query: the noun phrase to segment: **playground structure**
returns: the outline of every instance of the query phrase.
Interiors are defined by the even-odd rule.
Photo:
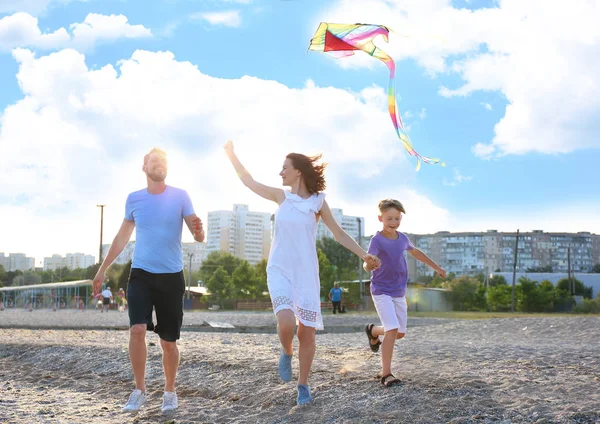
[[[93,299],[93,284],[92,280],[81,280],[76,281],[9,287],[0,287],[0,302],[4,309],[13,309],[22,308],[32,310],[45,308],[58,310],[61,309],[86,309],[90,306],[95,306],[95,299]]]

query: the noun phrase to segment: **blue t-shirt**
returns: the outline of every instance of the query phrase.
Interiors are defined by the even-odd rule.
[[[373,271],[370,288],[373,295],[379,295],[384,294],[394,297],[405,297],[408,276],[407,266],[404,254],[406,250],[413,250],[414,247],[406,235],[397,231],[397,238],[389,239],[378,232],[371,240],[368,253],[377,256],[381,262],[381,267]]]
[[[186,191],[168,185],[162,194],[149,194],[146,188],[129,194],[126,203],[125,219],[135,222],[136,232],[136,241],[132,264],[132,268],[139,268],[152,273],[173,273],[180,272],[183,268],[182,249],[181,240],[182,234],[183,218],[194,214],[192,203]]]
[[[335,287],[331,289],[330,292],[332,295],[332,302],[337,302],[341,301],[342,289],[340,288],[335,288]]]

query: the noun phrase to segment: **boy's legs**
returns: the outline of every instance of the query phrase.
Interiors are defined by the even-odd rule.
[[[374,304],[383,325],[372,327],[371,334],[376,337],[384,336],[382,347],[382,377],[391,373],[391,363],[395,341],[404,337],[406,332],[407,316],[407,306],[405,297],[397,298],[393,298],[387,295],[373,295]],[[373,341],[377,344],[377,339]]]

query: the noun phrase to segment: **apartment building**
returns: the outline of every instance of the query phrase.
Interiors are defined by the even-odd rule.
[[[206,250],[208,254],[215,251],[226,251],[237,257],[245,259],[253,265],[268,257],[271,240],[271,213],[249,211],[248,205],[235,204],[232,211],[213,211],[208,213]]]

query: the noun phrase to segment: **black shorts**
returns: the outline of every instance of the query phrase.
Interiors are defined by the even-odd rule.
[[[128,307],[128,312],[131,326],[138,324],[147,324],[147,330],[156,332],[162,340],[173,342],[180,338],[180,331],[183,319],[183,297],[185,290],[184,272],[154,274],[138,268],[132,268],[130,273],[127,291]],[[154,306],[157,322],[155,327],[152,321],[152,312]]]
[[[103,300],[103,305],[110,305],[110,298],[108,298],[104,297]]]

